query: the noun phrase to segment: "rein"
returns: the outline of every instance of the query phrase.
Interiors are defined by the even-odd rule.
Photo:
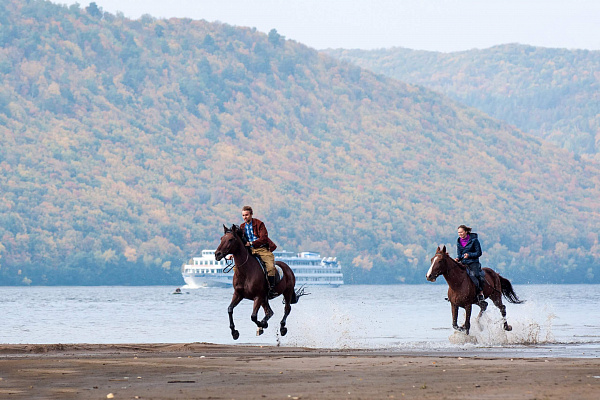
[[[468,279],[470,279],[470,277],[468,275],[467,269],[468,267],[460,262],[457,262],[453,259],[451,260],[455,262],[459,268],[466,272],[467,274]],[[485,285],[489,286],[492,290],[502,295],[502,294],[501,290],[498,290],[495,286],[491,285],[486,281],[488,280],[484,280],[484,285]]]
[[[241,265],[237,266],[234,264],[234,260],[233,259],[227,260],[226,258],[226,267],[222,269],[224,273],[229,273],[232,269],[236,267],[239,268],[246,264],[248,262],[249,258],[249,251],[247,251],[247,255],[246,259]]]
[[[233,259],[226,259],[225,261],[226,265],[227,266],[223,268],[223,272],[226,273],[228,273],[235,267]]]
[[[451,258],[450,256],[449,258],[456,263],[459,268],[465,271],[467,270],[467,266],[464,264]]]

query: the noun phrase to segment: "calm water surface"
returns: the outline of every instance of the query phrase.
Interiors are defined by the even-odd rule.
[[[470,343],[451,329],[450,304],[444,300],[448,286],[441,284],[379,286],[355,285],[336,288],[308,287],[310,295],[301,298],[288,318],[288,336],[280,337],[277,329],[284,310],[280,299],[270,302],[275,313],[263,337],[255,337],[256,327],[250,320],[252,302],[245,300],[235,309],[234,316],[240,338],[237,342],[231,339],[227,311],[232,292],[230,288],[183,289],[184,295],[173,295],[174,287],[0,287],[0,308],[3,318],[0,334],[0,343],[175,343],[206,342],[224,344],[272,345],[343,349],[347,348],[382,349],[403,352],[469,353],[506,356],[533,356],[600,357],[600,285],[515,285],[516,293],[527,302],[518,306],[506,302],[508,322],[514,327],[512,333],[501,330],[501,315],[492,304],[478,323],[472,318],[471,335],[478,339],[476,344]]]

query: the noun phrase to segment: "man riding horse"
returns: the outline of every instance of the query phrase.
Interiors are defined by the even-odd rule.
[[[243,231],[247,241],[246,246],[249,246],[252,254],[259,257],[265,265],[267,272],[267,277],[269,284],[269,289],[270,295],[273,294],[273,290],[275,283],[275,277],[276,273],[275,262],[273,252],[277,247],[268,236],[268,232],[263,222],[253,217],[253,209],[249,206],[242,207],[242,216],[245,222],[240,225],[240,229]]]

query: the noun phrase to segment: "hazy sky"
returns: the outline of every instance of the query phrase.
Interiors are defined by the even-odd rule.
[[[517,43],[548,47],[600,50],[600,0],[333,0],[94,0],[103,10],[113,13],[120,11],[127,17],[136,19],[145,13],[158,18],[182,17],[218,21],[232,25],[254,27],[265,33],[274,28],[282,35],[317,49],[332,48],[350,48],[371,49],[398,46],[407,48],[449,52],[477,48],[487,48],[498,44]],[[91,1],[52,0],[61,4],[78,3],[85,8]]]

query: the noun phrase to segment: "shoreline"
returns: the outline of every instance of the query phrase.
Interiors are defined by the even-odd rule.
[[[270,399],[411,398],[430,399],[497,398],[596,399],[600,397],[600,358],[500,357],[487,354],[441,354],[434,352],[405,353],[379,349],[318,349],[294,347],[223,345],[206,343],[154,344],[131,343],[124,344],[0,344],[0,397],[31,399],[196,399],[200,398],[235,399]]]
[[[305,354],[316,354],[363,355],[367,354],[376,356],[381,355],[416,357],[464,357],[541,359],[589,359],[600,358],[600,343],[558,343],[514,344],[493,346],[465,344],[452,347],[413,348],[409,347],[384,347],[362,348],[346,347],[336,348],[292,346],[273,344],[247,343],[233,344],[223,344],[207,342],[175,343],[40,343],[0,344],[0,359],[6,355],[51,353],[58,355],[63,352],[73,354],[79,353],[96,354],[130,352],[153,353],[162,352],[213,351],[210,349],[220,349],[224,355],[236,349],[252,349],[256,351],[263,349],[269,349],[271,353],[279,354],[294,353],[301,351]]]

